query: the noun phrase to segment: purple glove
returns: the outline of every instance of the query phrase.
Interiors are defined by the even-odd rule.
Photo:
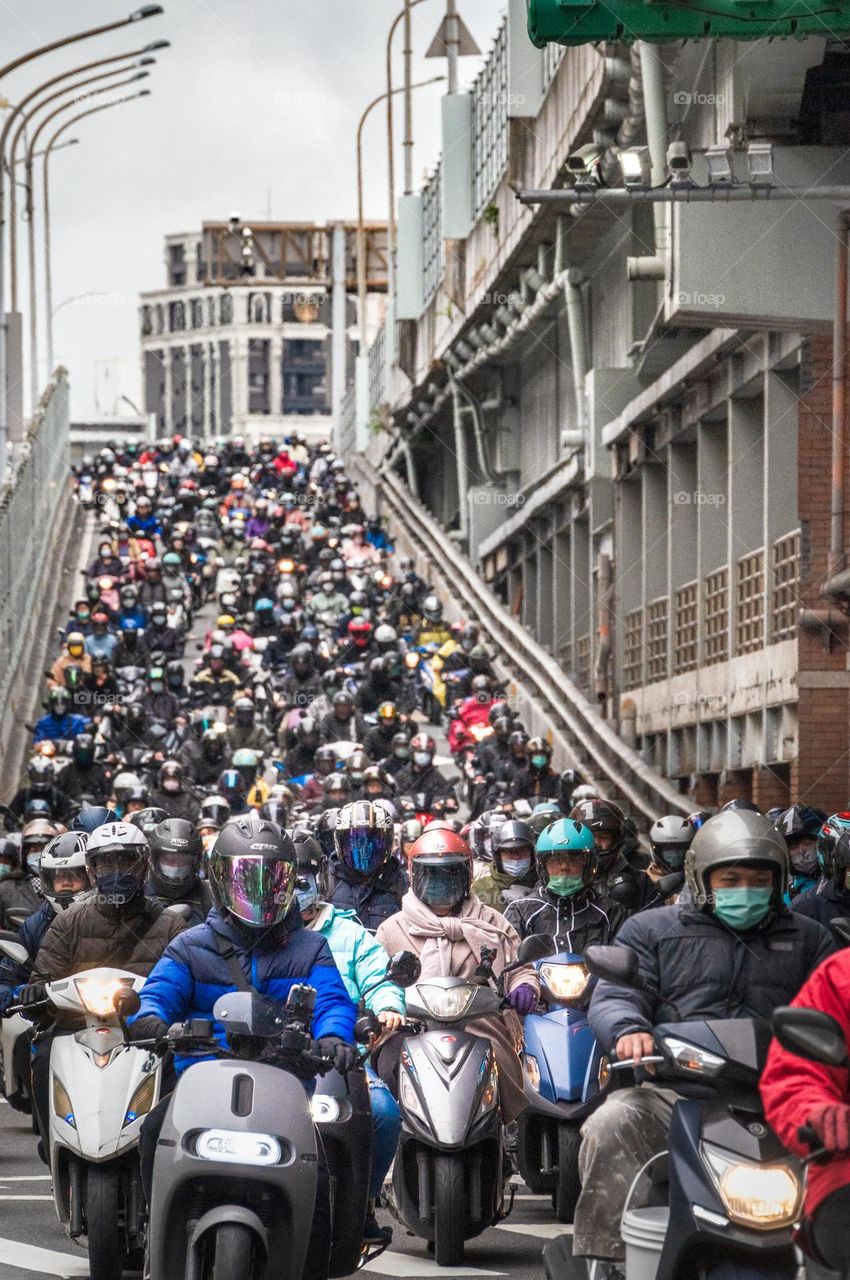
[[[524,1016],[533,1012],[537,1003],[537,996],[533,987],[528,984],[521,984],[510,993],[509,1002],[517,1013]]]

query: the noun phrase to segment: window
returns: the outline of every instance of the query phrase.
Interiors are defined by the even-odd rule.
[[[638,687],[642,683],[643,647],[643,610],[639,608],[630,612],[625,616],[623,632],[623,669],[622,678],[623,688],[627,690]]]
[[[152,308],[148,305],[141,307],[141,333],[143,337],[151,336],[153,332],[153,325]]]
[[[270,296],[266,293],[253,293],[249,295],[248,306],[249,319],[251,323],[265,324],[270,322],[271,314],[271,303]]]
[[[168,245],[168,276],[170,287],[180,287],[186,283],[186,260],[185,247],[183,243]]]
[[[219,301],[220,321],[221,325],[230,325],[233,321],[233,301],[232,296],[228,293],[223,293]]]
[[[439,165],[422,190],[422,226],[423,248],[422,254],[423,274],[423,299],[426,306],[440,286],[444,272],[444,241],[442,233],[441,208],[441,166]]]
[[[587,633],[576,639],[576,682],[584,692],[588,692],[590,680],[591,636]]]
[[[728,656],[728,570],[724,567],[708,575],[705,580],[704,597],[704,661],[706,665],[727,660]]]
[[[676,674],[696,669],[698,661],[698,585],[696,581],[680,588],[675,592],[674,601],[673,669]]]
[[[739,655],[762,648],[764,643],[764,552],[760,550],[739,559],[736,570],[735,650]]]
[[[792,638],[796,635],[800,563],[800,532],[793,532],[776,541],[772,549],[772,577],[771,642]]]
[[[668,675],[667,647],[668,639],[668,600],[666,597],[652,602],[647,607],[647,623],[646,627],[647,641],[647,680],[651,681],[664,678]]]
[[[473,151],[474,215],[477,219],[494,193],[507,164],[508,144],[507,23],[503,21],[490,54],[472,88],[474,121]]]
[[[169,303],[169,332],[176,332],[185,330],[186,325],[185,310],[184,303],[180,301]]]
[[[203,304],[201,299],[193,299],[190,304],[191,324],[193,328],[202,328],[204,325]]]

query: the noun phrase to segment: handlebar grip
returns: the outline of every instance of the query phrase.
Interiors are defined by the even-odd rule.
[[[814,1147],[822,1142],[817,1132],[808,1124],[804,1124],[798,1127],[797,1134],[798,1141],[810,1147]]]

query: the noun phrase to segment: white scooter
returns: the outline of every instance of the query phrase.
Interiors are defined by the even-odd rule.
[[[30,1045],[32,1037],[32,1024],[19,1013],[12,1013],[0,1019],[0,1090],[8,1103],[14,1110],[28,1114],[32,1111],[30,1091]],[[28,954],[24,946],[8,938],[2,938],[0,942],[0,953],[20,965],[28,963]]]
[[[97,968],[46,985],[47,997],[56,1010],[84,1016],[86,1029],[53,1038],[50,1060],[50,1119],[49,1152],[57,1216],[73,1241],[88,1248],[91,1280],[119,1280],[124,1270],[142,1265],[144,1204],[137,1149],[141,1123],[160,1098],[161,1060],[149,1050],[125,1044],[125,1029],[114,1007],[114,997],[122,987],[140,991],[145,979],[116,968]]]

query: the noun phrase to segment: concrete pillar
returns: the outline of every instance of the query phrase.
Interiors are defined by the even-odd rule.
[[[271,415],[276,416],[282,414],[283,400],[283,373],[282,369],[284,340],[282,334],[275,334],[270,338],[269,355],[270,362],[269,369],[269,410]]]
[[[232,430],[241,433],[245,428],[245,420],[248,414],[249,396],[248,364],[249,342],[247,336],[237,335],[231,339],[230,347],[231,359],[232,410]]]
[[[164,435],[171,435],[174,429],[172,391],[173,387],[172,372],[172,350],[170,346],[165,346],[162,351],[162,358],[164,377],[163,405],[164,411]]]
[[[331,254],[332,304],[331,354],[332,376],[331,397],[332,429],[335,446],[338,448],[342,423],[342,405],[346,390],[347,367],[346,294],[345,265],[345,228],[343,224],[335,224],[333,228]]]
[[[192,355],[192,349],[189,343],[183,345],[183,354],[185,377],[185,434],[191,436],[193,429]]]
[[[211,378],[212,384],[211,407],[210,415],[212,432],[213,436],[223,434],[223,421],[220,360],[220,349],[218,341],[214,341],[210,344],[211,354]]]
[[[212,433],[211,425],[212,413],[212,395],[213,391],[212,374],[213,345],[209,343],[204,343],[202,348],[203,352],[203,433],[204,439],[209,439]]]

